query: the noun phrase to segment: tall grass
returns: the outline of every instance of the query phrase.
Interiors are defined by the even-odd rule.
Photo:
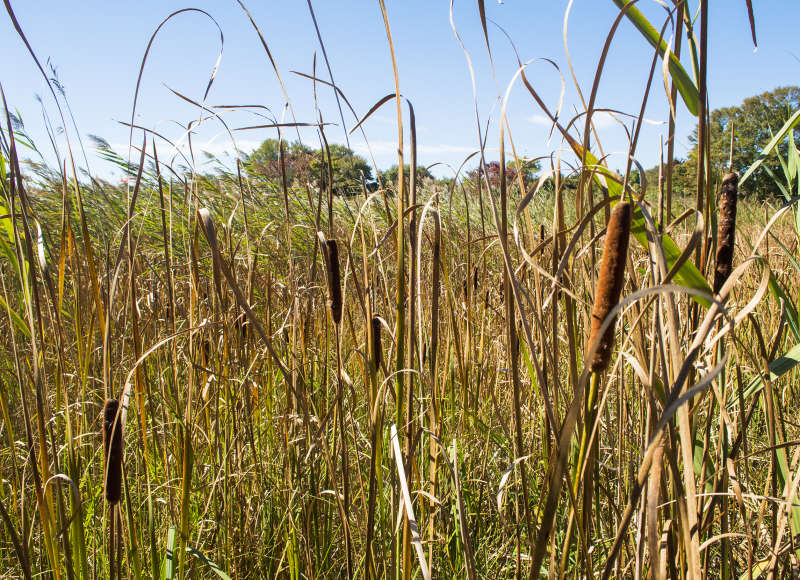
[[[797,364],[800,360],[798,154],[792,135],[796,113],[764,149],[767,156],[788,136],[786,175],[775,180],[787,203],[764,204],[739,196],[760,161],[743,176],[710,174],[703,152],[707,148],[708,2],[674,3],[664,23],[648,23],[633,1],[615,0],[620,10],[598,56],[596,73],[583,110],[573,119],[548,108],[523,63],[508,84],[496,127],[475,116],[480,146],[467,160],[483,170],[448,181],[419,181],[414,169],[394,182],[347,197],[335,196],[328,151],[314,183],[291,183],[286,177],[284,147],[280,146],[281,179],[270,183],[241,163],[208,176],[163,159],[168,142],[153,130],[129,124],[138,162],[102,152],[131,176],[129,187],[83,178],[70,151],[61,166],[24,172],[19,145],[32,145],[5,103],[0,143],[0,305],[3,323],[0,327],[0,466],[0,575],[7,577],[318,578],[579,578],[785,578],[796,574],[800,531]],[[621,26],[638,28],[653,54],[622,175],[608,168],[592,118],[607,54]],[[655,98],[700,119],[699,181],[691,192],[672,191],[675,117],[669,118],[666,175],[657,196],[632,181],[643,110]],[[378,0],[395,83],[359,118],[343,89],[312,74],[303,76],[335,91],[364,135],[372,113],[391,102],[396,106],[399,167],[418,165],[413,96],[403,97],[399,75],[414,75],[413,63],[397,62],[390,25],[393,6]],[[565,151],[542,158],[542,177],[532,184],[507,170],[521,165],[505,106],[518,82],[549,120]],[[291,112],[292,122],[266,124],[271,132],[311,126],[326,145],[323,116],[306,123]],[[494,129],[501,163],[497,180],[486,171]],[[212,108],[201,99],[198,116],[222,121],[232,107]],[[280,68],[255,20],[250,18],[281,86]],[[482,23],[488,57],[494,59],[483,1],[474,15]],[[666,94],[650,89],[662,69]],[[6,1],[7,10],[25,44],[23,29]],[[60,113],[66,97],[52,91]]]

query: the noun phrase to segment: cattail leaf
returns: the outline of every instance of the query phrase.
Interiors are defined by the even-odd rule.
[[[698,116],[700,100],[698,89],[680,62],[668,48],[667,42],[662,38],[658,31],[635,6],[629,6],[632,0],[613,0],[620,9],[626,9],[626,16],[634,25],[651,45],[658,50],[659,54],[662,58],[668,53],[668,67],[670,75],[687,108],[692,115]]]
[[[769,289],[771,294],[778,300],[782,300],[786,309],[786,319],[789,329],[796,340],[800,340],[800,318],[796,307],[791,299],[790,299],[782,285],[770,270]]]
[[[769,365],[769,380],[773,382],[796,367],[800,362],[800,344],[797,344],[782,355],[774,360]],[[761,389],[764,385],[764,376],[757,376],[749,383],[744,392],[744,397],[749,398]],[[731,405],[735,402],[731,400]]]
[[[769,364],[769,379],[772,383],[795,368],[800,362],[800,343],[789,350]],[[777,460],[777,475],[780,489],[786,489],[786,482],[791,480],[791,472],[788,465],[785,448],[780,448],[776,450]],[[743,396],[748,398],[754,395],[764,387],[764,377],[759,375],[748,384]],[[792,507],[790,514],[792,531],[793,535],[800,533],[800,508]],[[796,497],[787,498],[787,504],[795,506],[799,503]],[[735,404],[735,401],[729,401],[729,404]]]
[[[788,506],[792,506],[790,510],[790,514],[792,537],[796,537],[800,532],[800,507],[798,507],[798,502],[797,495],[791,492],[797,487],[793,483],[792,472],[789,467],[788,460],[785,447],[776,449],[778,471],[777,472],[779,489],[787,489],[785,497]]]
[[[397,467],[399,485],[401,489],[403,504],[410,526],[412,538],[411,541],[417,553],[419,563],[423,578],[426,580],[431,580],[431,573],[426,560],[413,509],[413,505],[410,494],[402,459],[402,453],[399,446],[397,428],[393,423],[391,426],[391,443]]]
[[[9,316],[14,325],[26,338],[30,338],[31,334],[29,329],[22,317],[9,307],[9,306],[1,294],[0,297],[0,306]]]
[[[203,563],[206,567],[211,569],[218,577],[224,580],[231,580],[229,576],[215,563],[209,559],[203,554],[198,550],[190,546],[186,546],[186,551],[190,553]]]
[[[753,43],[756,48],[757,46],[757,41],[755,23],[754,13],[753,9],[752,0],[745,0],[748,13],[748,18],[750,26]]]
[[[745,172],[739,180],[739,185],[743,184],[750,176],[763,162],[775,148],[792,130],[800,121],[800,110],[797,109],[763,149],[756,159]]]
[[[166,551],[164,563],[164,569],[163,578],[166,580],[172,580],[174,576],[175,566],[175,555],[174,550],[175,546],[176,532],[175,526],[170,526],[168,530],[166,546]]]
[[[531,457],[531,455],[526,455],[526,456],[515,458],[503,473],[500,479],[498,487],[498,492],[496,498],[497,506],[497,510],[501,518],[503,517],[504,511],[503,507],[506,493],[506,488],[509,478],[517,465]]]

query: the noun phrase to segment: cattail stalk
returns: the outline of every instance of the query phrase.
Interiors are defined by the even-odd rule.
[[[734,173],[728,173],[723,178],[719,196],[718,207],[717,252],[713,290],[715,294],[719,292],[732,271],[732,264],[735,245],[735,232],[738,191],[738,175]]]
[[[378,403],[377,374],[381,365],[382,353],[380,317],[373,315],[370,322],[370,358],[369,365],[370,387],[371,391],[370,402],[371,448],[367,517],[366,540],[366,577],[371,578],[376,578],[380,576],[377,569],[373,546],[376,503],[380,487],[378,467],[380,463],[381,449],[381,443],[380,434],[382,433],[383,409]]]
[[[613,209],[609,218],[593,308],[591,330],[588,346],[589,351],[597,343],[596,351],[588,364],[592,374],[588,392],[585,398],[584,419],[578,455],[573,474],[573,492],[577,497],[581,480],[583,480],[582,525],[584,537],[588,537],[591,517],[592,496],[594,489],[594,460],[598,444],[597,437],[589,446],[589,440],[596,421],[596,411],[595,407],[599,390],[601,373],[609,366],[614,341],[616,313],[604,332],[600,333],[604,322],[618,304],[624,281],[625,265],[627,260],[629,239],[632,219],[632,205],[628,202],[619,202]],[[571,538],[572,517],[568,525],[567,537]],[[584,474],[584,464],[589,465]]]
[[[340,268],[337,240],[326,240],[326,260],[328,291],[328,309],[335,328],[337,383],[337,389],[336,404],[339,427],[341,431],[341,452],[340,459],[343,481],[343,493],[344,515],[349,511],[350,496],[349,471],[347,445],[347,432],[343,408],[344,388],[343,387],[340,325],[343,311]],[[352,577],[352,564],[351,545],[348,531],[345,536],[348,577]]]

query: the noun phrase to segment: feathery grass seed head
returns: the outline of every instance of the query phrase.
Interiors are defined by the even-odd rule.
[[[588,344],[590,347],[597,338],[604,320],[618,303],[624,282],[625,265],[627,258],[629,238],[632,218],[632,208],[629,202],[620,202],[613,208],[608,224],[603,253],[592,312],[591,332]],[[615,319],[609,325],[602,336],[590,365],[593,372],[600,372],[606,368],[610,361],[614,339]]]

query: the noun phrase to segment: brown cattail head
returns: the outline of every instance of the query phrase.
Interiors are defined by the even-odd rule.
[[[381,339],[381,324],[378,316],[374,315],[371,320],[371,327],[372,349],[374,370],[378,371],[380,368],[382,356]]]
[[[620,202],[612,210],[608,224],[604,248],[592,312],[591,331],[589,342],[590,347],[596,340],[601,327],[609,312],[618,304],[624,280],[625,265],[627,258],[629,237],[632,218],[631,204],[627,202]],[[590,367],[593,372],[600,372],[606,368],[610,361],[614,339],[615,317],[601,337]]]
[[[735,243],[735,230],[738,190],[738,175],[734,173],[728,173],[723,178],[720,190],[718,205],[718,232],[715,274],[713,290],[715,294],[719,292],[732,271],[732,265]]]
[[[103,413],[103,445],[105,462],[104,477],[104,491],[106,500],[113,505],[119,502],[121,498],[122,478],[122,456],[123,430],[119,408],[119,402],[115,399],[110,399],[105,402]]]
[[[331,316],[335,324],[339,324],[342,316],[342,297],[340,273],[338,249],[336,240],[326,240],[327,270],[328,294],[328,304]]]

